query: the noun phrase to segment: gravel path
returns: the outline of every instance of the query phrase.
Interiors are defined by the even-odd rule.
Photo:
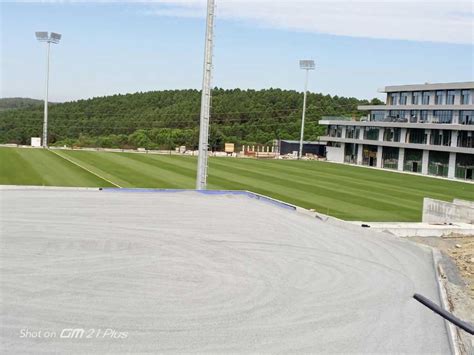
[[[0,190],[1,276],[1,348],[7,353],[30,352],[87,353],[148,352],[238,352],[401,353],[450,353],[444,321],[411,298],[416,291],[438,302],[437,288],[430,251],[409,242],[364,230],[344,229],[265,202],[238,195],[205,195],[193,192],[165,193],[119,191],[15,189]],[[84,329],[73,334],[67,329]]]

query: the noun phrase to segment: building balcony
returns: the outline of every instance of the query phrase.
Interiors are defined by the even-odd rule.
[[[474,148],[464,147],[456,147],[440,145],[398,142],[387,141],[373,140],[363,139],[345,138],[325,136],[322,136],[318,139],[322,142],[328,142],[347,143],[369,145],[380,146],[393,147],[415,149],[435,151],[446,152],[454,152],[459,153],[474,154]]]
[[[465,105],[458,104],[454,105],[449,105],[443,104],[439,105],[435,104],[423,105],[422,104],[416,105],[409,104],[407,105],[359,105],[357,110],[363,111],[367,111],[378,110],[382,111],[389,110],[474,110],[474,105],[471,104]]]
[[[336,120],[325,120],[323,119],[318,122],[322,125],[347,126],[368,127],[366,126],[377,127],[402,128],[412,128],[435,129],[455,130],[460,131],[474,131],[474,125],[470,125],[449,123],[433,123],[417,122],[419,123],[404,122],[368,121],[358,121]]]

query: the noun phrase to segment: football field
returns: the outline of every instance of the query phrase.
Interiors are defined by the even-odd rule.
[[[312,161],[264,160],[225,158],[209,158],[208,189],[249,190],[342,219],[372,221],[420,221],[423,197],[428,197],[445,200],[456,198],[474,200],[474,185],[465,183],[329,163]],[[98,187],[193,189],[195,185],[196,157],[186,156],[59,150],[52,151],[40,149],[0,148],[0,185],[20,185]]]

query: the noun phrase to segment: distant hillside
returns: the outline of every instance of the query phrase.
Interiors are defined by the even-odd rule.
[[[181,145],[197,147],[198,137],[200,106],[200,90],[168,90],[151,92],[109,96],[56,104],[50,107],[49,116],[50,143],[86,146],[119,147],[145,147],[151,149],[166,149]],[[303,95],[299,92],[279,89],[253,90],[227,90],[215,88],[213,92],[211,120],[210,144],[213,149],[222,148],[224,142],[232,142],[238,144],[266,144],[275,139],[299,139]],[[325,129],[317,124],[321,116],[359,116],[363,113],[357,111],[357,105],[370,103],[366,100],[311,93],[308,98],[305,139],[316,139]],[[0,112],[0,143],[17,143],[26,144],[32,136],[41,136],[43,114],[41,105],[19,109]],[[371,103],[381,103],[376,98]]]
[[[33,108],[43,104],[43,101],[29,98],[0,98],[0,111],[15,109]]]

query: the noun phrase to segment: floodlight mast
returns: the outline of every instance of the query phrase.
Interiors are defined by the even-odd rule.
[[[212,59],[213,45],[213,30],[214,24],[215,2],[214,0],[207,0],[207,7],[206,33],[205,42],[205,53],[203,73],[202,94],[201,100],[200,123],[199,140],[198,157],[198,161],[196,187],[197,190],[205,190],[207,186],[208,153],[209,127],[211,100]]]
[[[43,148],[48,148],[48,106],[49,84],[50,57],[50,47],[51,43],[58,44],[61,38],[61,34],[56,33],[52,32],[49,36],[49,32],[40,31],[42,32],[36,32],[36,37],[38,41],[47,43],[46,73],[46,77],[44,107],[44,118],[43,127],[42,144]]]
[[[313,70],[315,69],[315,65],[314,60],[300,60],[300,69],[306,70],[305,81],[304,93],[303,102],[303,108],[302,117],[301,128],[300,139],[299,150],[298,159],[302,159],[303,146],[304,132],[305,116],[306,110],[307,90],[308,82],[309,70]]]

